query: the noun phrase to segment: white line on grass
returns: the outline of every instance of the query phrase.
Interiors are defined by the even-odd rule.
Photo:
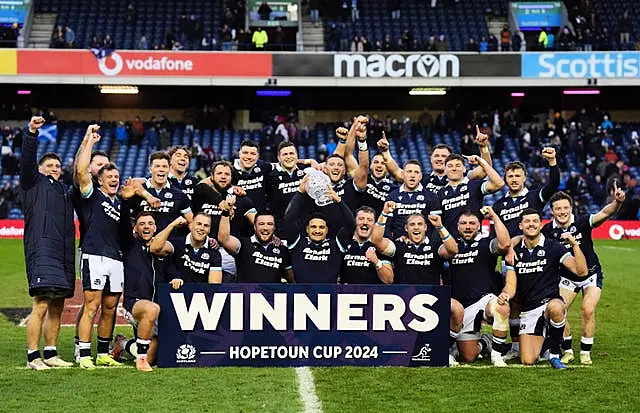
[[[298,367],[295,369],[297,374],[299,383],[299,393],[304,405],[304,413],[322,413],[322,407],[315,390],[314,380],[310,367]]]
[[[638,250],[636,249],[627,247],[611,246],[606,245],[604,246],[599,246],[599,248],[603,248],[608,249],[626,251],[630,251],[634,252]]]

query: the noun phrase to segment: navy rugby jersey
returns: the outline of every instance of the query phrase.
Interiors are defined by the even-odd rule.
[[[374,209],[377,217],[381,213],[385,202],[390,193],[398,188],[398,184],[391,179],[386,177],[378,181],[369,173],[367,184],[363,193],[361,193],[360,200],[360,204],[356,209],[364,205],[370,206]]]
[[[280,283],[282,278],[286,278],[286,270],[291,269],[291,260],[289,252],[285,246],[275,246],[272,242],[265,244],[259,242],[255,236],[248,238],[239,238],[240,244],[239,250],[232,254],[235,259],[237,270],[237,282],[242,283]]]
[[[528,189],[526,187],[518,194],[512,197],[509,193],[505,196],[494,203],[493,209],[507,228],[511,237],[523,234],[519,227],[521,213],[524,209],[533,208],[542,212],[550,198],[558,189],[560,178],[559,168],[556,166],[550,168],[549,181],[545,186]],[[491,221],[491,228],[493,234],[493,221]]]
[[[446,175],[438,176],[433,170],[429,175],[424,176],[421,182],[424,187],[428,190],[437,195],[440,189],[449,183]]]
[[[572,214],[570,220],[570,225],[566,228],[560,228],[554,219],[542,228],[542,233],[548,237],[556,240],[566,247],[566,251],[572,251],[571,245],[560,238],[563,233],[570,232],[578,243],[587,263],[588,271],[589,275],[602,272],[598,256],[595,252],[592,237],[593,219],[593,215],[581,215],[576,217]],[[562,266],[561,271],[561,276],[574,281],[584,281],[586,277],[580,277]]]
[[[393,254],[394,279],[393,284],[417,284],[440,285],[441,281],[442,260],[438,253],[438,249],[441,244],[438,234],[434,232],[433,239],[426,238],[421,244],[415,244],[411,242],[406,243],[399,241],[394,242],[395,248]]]
[[[559,298],[560,268],[565,259],[572,255],[562,244],[541,234],[537,244],[531,251],[526,247],[523,240],[514,247],[516,255],[516,262],[514,267],[517,278],[517,294],[521,302],[521,311],[529,311],[542,305],[550,299]]]
[[[358,189],[353,178],[347,177],[349,178],[344,178],[338,182],[334,184],[332,182],[332,187],[339,197],[340,196],[344,203],[353,211],[357,210],[361,205],[360,197],[363,192],[363,190]]]
[[[77,217],[79,224],[79,235],[80,233],[79,245],[81,246],[83,242],[86,230],[83,208],[83,198],[80,190],[77,184],[73,184],[70,194],[71,201]],[[99,188],[99,185],[96,178],[92,176],[93,189],[95,190]]]
[[[497,293],[501,287],[496,276],[495,269],[497,257],[493,250],[496,239],[482,238],[482,234],[478,234],[475,238],[467,242],[461,237],[457,237],[458,253],[449,260],[449,278],[452,289],[452,297],[466,307],[474,303],[487,294],[492,293]]]
[[[281,234],[283,229],[283,220],[287,206],[293,197],[298,191],[300,183],[305,175],[303,170],[296,168],[290,173],[283,168],[280,164],[277,164],[274,169],[267,174],[266,179],[266,189],[268,204],[271,211],[274,215],[276,223],[276,234]]]
[[[149,180],[145,184],[145,189],[153,196],[157,198],[162,202],[160,208],[154,208],[150,206],[147,200],[137,195],[133,197],[131,201],[132,209],[132,216],[135,217],[140,211],[153,212],[158,233],[164,229],[177,218],[191,212],[190,202],[186,195],[179,188],[172,187],[168,181],[162,189],[156,190],[151,184]],[[176,230],[172,236],[182,232],[185,237],[188,229],[185,227]]]
[[[196,186],[192,202],[193,214],[201,212],[211,216],[211,225],[210,236],[217,237],[222,210],[218,207],[220,203],[225,200],[227,195],[232,194],[232,189],[224,193],[220,193],[211,186],[203,182]],[[248,236],[254,231],[246,220],[245,216],[250,213],[255,212],[251,199],[247,196],[237,196],[236,201],[234,214],[230,223],[231,227],[231,234],[236,235]]]
[[[191,234],[188,234],[182,243],[176,241],[172,244],[174,249],[172,256],[173,262],[177,271],[176,277],[184,280],[185,283],[208,283],[208,279],[210,271],[222,271],[222,260],[220,252],[216,249],[209,248],[209,237],[206,238],[203,246],[198,249],[194,248],[191,244]]]
[[[341,233],[337,240],[339,248],[343,254],[341,266],[340,270],[339,283],[344,284],[382,284],[377,272],[375,265],[370,262],[366,259],[366,251],[371,247],[375,248],[369,239],[361,245],[353,236],[353,234]],[[376,253],[379,260],[389,264],[388,258],[378,253]]]
[[[115,196],[113,199],[106,195],[98,187],[92,187],[87,195],[83,196],[82,205],[82,217],[86,231],[81,247],[83,253],[111,258],[111,259],[122,261],[121,246],[121,239],[120,218],[121,202],[119,197]]]
[[[183,179],[181,180],[171,174],[169,174],[168,180],[172,187],[180,189],[186,195],[189,200],[191,200],[196,186],[198,183],[198,179],[188,173],[187,173]]]
[[[387,224],[385,230],[385,238],[394,239],[406,235],[405,224],[406,217],[415,213],[421,214],[427,217],[431,211],[439,210],[438,201],[437,197],[430,191],[426,190],[420,183],[414,191],[406,190],[404,184],[389,194],[386,201],[394,201],[396,205],[391,217],[388,218]]]
[[[273,164],[258,160],[254,166],[249,170],[242,169],[240,162],[237,158],[233,163],[232,178],[232,183],[244,189],[248,197],[252,200],[253,204],[258,211],[263,211],[267,208],[266,192],[265,177],[273,170]]]
[[[468,208],[474,211],[478,211],[482,208],[484,196],[488,194],[485,188],[485,181],[481,180],[471,180],[466,177],[458,185],[454,186],[448,184],[441,188],[438,194],[440,207],[439,208],[442,212],[442,220],[443,224],[451,234],[458,234],[458,220],[462,211]]]

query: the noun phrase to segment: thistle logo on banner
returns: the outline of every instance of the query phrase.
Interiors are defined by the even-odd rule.
[[[409,78],[414,77],[432,78],[437,77],[460,77],[460,63],[458,57],[452,54],[410,54],[406,55],[396,54],[385,55],[381,54],[372,54],[368,55],[358,54],[335,54],[334,59],[334,77],[369,77],[373,78],[388,77],[396,78],[405,77]]]
[[[531,78],[584,78],[588,79],[595,78],[636,78],[640,76],[640,52],[585,52],[583,53],[525,53],[521,54],[522,77]]]

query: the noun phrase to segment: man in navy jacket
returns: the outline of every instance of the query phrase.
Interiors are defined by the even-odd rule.
[[[73,365],[57,357],[56,347],[59,333],[60,321],[65,299],[73,296],[75,279],[75,234],[73,208],[70,195],[60,180],[61,174],[61,161],[56,153],[45,153],[36,164],[39,129],[44,125],[44,118],[37,116],[31,119],[23,140],[20,168],[20,183],[25,215],[24,246],[26,270],[29,287],[29,293],[33,298],[32,312],[27,323],[27,367],[37,370],[44,370],[53,367],[68,367]],[[44,361],[39,352],[39,344],[45,318],[47,322],[44,329],[45,342]]]

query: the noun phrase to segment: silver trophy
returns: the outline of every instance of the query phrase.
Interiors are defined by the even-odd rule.
[[[328,176],[322,172],[312,168],[306,168],[304,172],[309,176],[307,183],[306,190],[307,194],[315,201],[316,205],[321,206],[329,204],[333,201],[329,193],[328,187],[331,182]]]

